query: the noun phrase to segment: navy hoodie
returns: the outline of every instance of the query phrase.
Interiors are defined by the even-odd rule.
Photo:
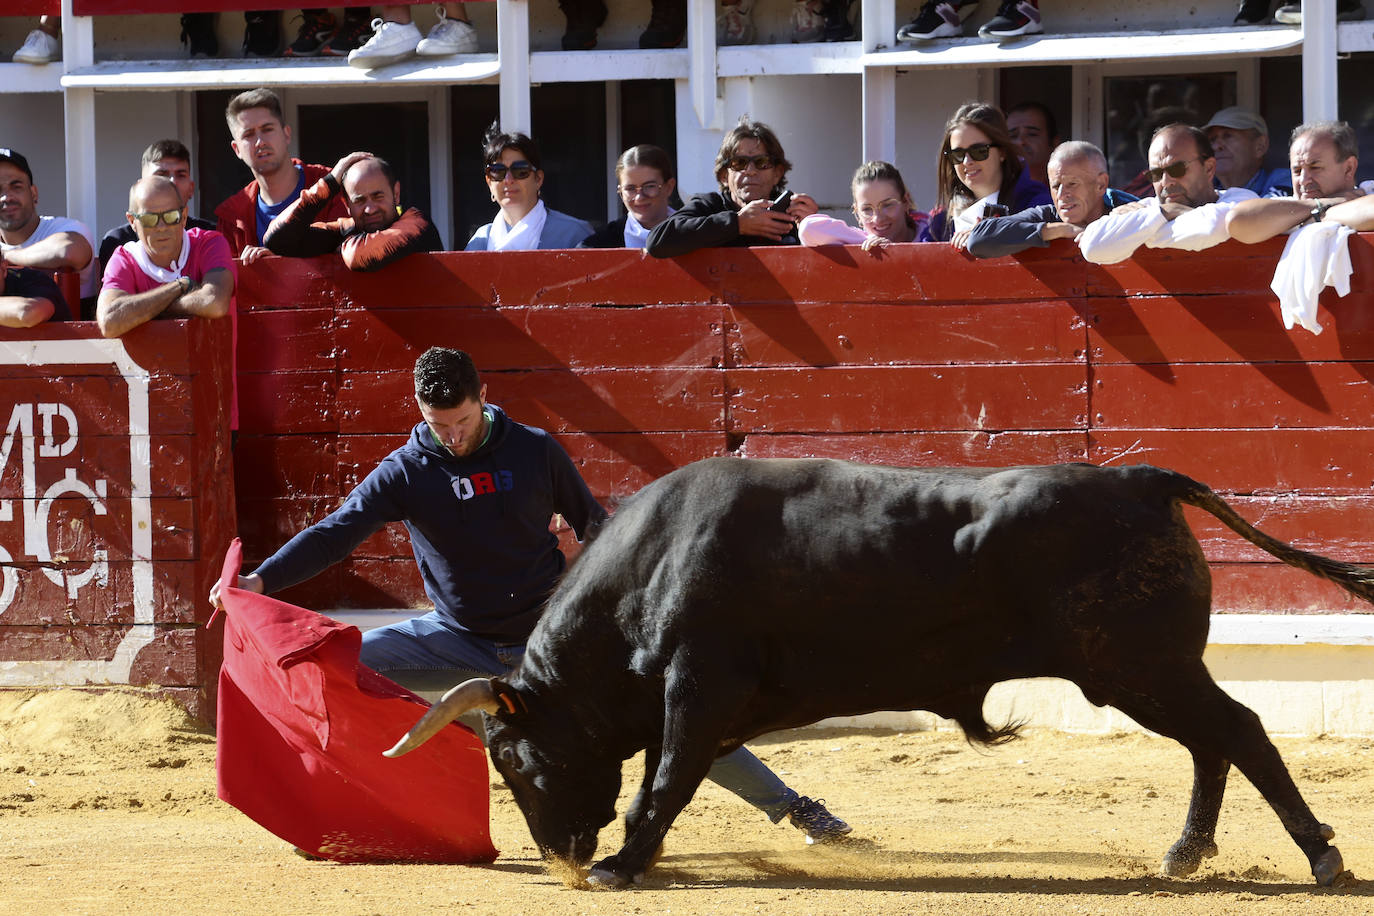
[[[343,506],[319,523],[299,533],[256,570],[269,594],[306,580],[348,556],[363,541],[389,522],[400,521],[406,525],[427,595],[449,624],[499,643],[523,643],[535,625],[566,561],[549,526],[552,515],[561,514],[581,539],[606,516],[564,450],[546,431],[511,421],[499,408],[488,404],[493,423],[487,440],[469,456],[457,459],[441,446],[423,421],[413,429],[408,442],[385,458],[350,495]]]

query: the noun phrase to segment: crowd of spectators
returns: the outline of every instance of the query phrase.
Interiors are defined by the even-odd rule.
[[[694,195],[675,210],[676,180],[671,156],[658,146],[639,144],[622,153],[613,169],[624,215],[602,228],[547,206],[541,196],[546,176],[533,138],[492,124],[483,138],[483,177],[496,213],[465,242],[465,251],[640,247],[653,257],[670,258],[708,247],[857,244],[876,257],[895,243],[942,242],[984,259],[1065,241],[1092,263],[1124,261],[1141,247],[1201,250],[1231,238],[1250,244],[1322,223],[1350,230],[1374,229],[1374,181],[1357,184],[1358,152],[1355,132],[1344,121],[1301,124],[1288,139],[1289,169],[1264,169],[1270,131],[1259,114],[1233,106],[1218,111],[1202,128],[1178,121],[1157,127],[1150,139],[1140,197],[1111,186],[1107,159],[1097,146],[1081,140],[1062,141],[1051,110],[1034,101],[1013,106],[1009,118],[988,102],[964,103],[946,123],[935,162],[937,196],[929,213],[918,209],[899,170],[890,162],[863,162],[850,181],[854,224],[821,212],[814,197],[787,187],[792,164],[774,130],[745,116],[725,135],[713,165],[718,190]],[[313,257],[338,252],[350,270],[374,271],[414,253],[443,249],[439,231],[419,208],[403,206],[402,185],[390,163],[367,151],[348,153],[331,167],[290,158],[291,131],[275,92],[259,88],[235,95],[225,110],[232,148],[253,179],[216,207],[214,223],[188,213],[195,187],[190,152],[178,140],[157,140],[144,151],[124,222],[106,233],[97,249],[90,228],[66,217],[39,215],[39,193],[27,158],[0,146],[0,252],[5,275],[0,290],[0,325],[25,328],[46,320],[93,317],[106,336],[117,336],[154,318],[232,316],[236,269],[264,256]],[[1306,243],[1316,257],[1337,257],[1341,235],[1331,231]],[[81,302],[68,301],[52,280],[63,271],[79,274]]]

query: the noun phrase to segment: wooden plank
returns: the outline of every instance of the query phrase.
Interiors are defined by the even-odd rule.
[[[470,353],[480,371],[545,368],[718,367],[723,363],[722,307],[713,305],[611,307],[572,305],[555,308],[510,306],[457,309],[351,309],[338,313],[336,336],[341,366],[353,368],[409,370],[421,351],[436,344],[458,347]]]
[[[1228,503],[1244,518],[1262,531],[1297,548],[1352,563],[1374,566],[1374,497],[1311,497],[1298,495],[1268,497],[1226,496]],[[1185,514],[1209,561],[1262,563],[1275,561],[1272,556],[1245,541],[1208,512],[1185,506]]]
[[[1087,299],[1090,358],[1096,364],[1127,362],[1145,364],[1205,362],[1240,362],[1374,360],[1374,295],[1355,292],[1345,299],[1334,299],[1330,311],[1321,309],[1320,320],[1328,332],[1315,336],[1302,329],[1285,330],[1277,299],[1272,295],[1246,293],[1231,295]]]
[[[805,369],[745,369],[728,371],[730,430],[737,433],[823,432],[828,433],[933,430],[972,430],[985,431],[1086,428],[1087,405],[1082,369],[1074,365],[978,366]]]
[[[1192,364],[1162,366],[1108,365],[1095,368],[1091,399],[1094,428],[1188,429],[1211,428],[1333,427],[1356,428],[1367,426],[1374,415],[1374,362],[1346,363]]]
[[[129,387],[121,375],[106,373],[87,373],[83,366],[78,373],[35,375],[21,367],[5,367],[0,373],[6,400],[11,404],[61,403],[67,406],[78,419],[78,427],[109,434],[127,433],[129,414]],[[192,389],[188,376],[154,376],[148,383],[149,411],[149,431],[155,435],[187,435],[193,432],[193,416],[190,408]],[[45,371],[60,372],[63,367],[45,367]]]
[[[1218,563],[1212,565],[1213,591],[1213,610],[1217,612],[1292,614],[1337,613],[1371,613],[1371,605],[1350,594],[1335,584],[1282,564]]]
[[[35,457],[33,482],[41,496],[49,486],[64,478],[68,469],[74,469],[78,480],[92,486],[98,481],[104,481],[106,497],[127,498],[130,493],[131,464],[130,441],[127,436],[110,436],[79,433],[70,451],[63,455],[43,455],[42,448],[45,444],[60,449],[65,445],[66,434],[60,431],[49,443],[42,434],[40,420],[40,434],[33,437],[16,436],[6,464],[0,468],[0,499],[23,497],[24,449],[30,446]],[[196,489],[195,474],[199,468],[200,442],[193,436],[153,436],[148,450],[139,449],[139,461],[149,464],[151,496],[194,496]]]
[[[747,435],[739,451],[740,457],[761,458],[815,457],[844,459],[866,463],[916,467],[994,467],[1071,462],[1085,460],[1086,436],[1084,432],[921,432],[915,433],[876,433],[789,435]]]
[[[312,308],[277,311],[257,311],[244,313],[239,318],[239,336],[237,354],[237,372],[252,372],[334,371],[337,366],[334,335],[335,312],[331,309]]]
[[[340,493],[338,458],[334,435],[244,435],[239,438],[233,453],[235,483],[240,493],[251,498],[267,498],[291,496],[337,497]]]
[[[1180,471],[1219,490],[1244,493],[1300,490],[1309,494],[1358,494],[1374,491],[1374,470],[1367,457],[1374,452],[1374,428],[1343,428],[1234,430],[1216,429],[1090,429],[1088,460],[1095,464],[1147,463]]]
[[[308,371],[289,373],[239,373],[238,378],[240,433],[245,435],[330,433],[339,430],[336,403],[338,383],[333,371]]]
[[[136,621],[137,611],[134,605],[134,564],[126,559],[107,562],[107,578],[104,586],[94,580],[79,589],[75,598],[70,597],[63,587],[53,583],[34,562],[0,563],[0,575],[11,568],[15,577],[15,594],[9,606],[0,611],[0,624],[63,627],[79,625],[129,625]],[[154,622],[160,624],[184,624],[204,622],[211,613],[206,598],[218,572],[217,566],[204,560],[159,561],[154,564],[152,607]],[[82,573],[85,565],[73,564],[72,573]]]
[[[720,429],[723,423],[723,396],[719,371],[682,369],[498,372],[485,374],[489,400],[524,422],[553,431],[618,432]],[[338,397],[339,431],[346,434],[396,432],[401,417],[407,426],[416,413],[412,372],[349,372],[342,377]]]
[[[331,311],[349,301],[347,286],[350,274],[336,254],[317,258],[297,258],[265,257],[256,261],[247,269],[239,269],[235,294],[241,321],[250,313],[280,309],[297,310],[325,309]],[[407,258],[407,272],[420,257]],[[383,275],[394,281],[397,271],[386,271]],[[389,297],[379,296],[376,301],[383,301]]]
[[[343,498],[303,496],[287,498],[263,498],[246,495],[239,498],[237,503],[238,535],[242,540],[245,566],[251,561],[259,561],[269,556],[298,532],[320,521],[341,505]]]
[[[1181,250],[1139,248],[1130,259],[1115,265],[1089,265],[1086,273],[1087,295],[1091,297],[1170,295],[1176,296],[1250,293],[1267,294],[1276,263],[1286,241],[1284,236],[1250,246],[1231,240],[1202,253]]]
[[[110,660],[116,648],[127,634],[129,628],[102,626],[52,627],[0,626],[0,661]],[[129,684],[193,685],[198,683],[194,628],[169,628],[158,626],[152,641],[139,652],[130,674]]]
[[[750,304],[731,307],[728,312],[728,366],[735,367],[934,364],[1080,362],[1084,359],[1085,323],[1080,314],[1085,307],[1080,299],[1076,304],[1063,301],[1023,302],[1004,308],[962,304],[904,304],[898,305],[842,303]]]
[[[133,534],[130,501],[122,499],[101,500],[102,514],[86,496],[67,496],[53,500],[47,506],[46,543],[54,562],[86,566],[95,558],[95,551],[105,551],[109,560],[133,559]],[[196,558],[195,505],[192,500],[180,498],[154,498],[150,500],[152,512],[152,547],[154,560],[183,560]],[[17,562],[30,558],[22,551],[28,519],[39,519],[43,501],[39,499],[8,499],[9,516],[0,520],[0,541]]]

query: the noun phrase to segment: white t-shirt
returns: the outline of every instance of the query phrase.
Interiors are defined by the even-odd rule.
[[[7,251],[35,244],[57,233],[66,232],[75,232],[84,237],[92,247],[92,260],[80,273],[82,299],[94,296],[98,291],[96,244],[91,230],[81,222],[67,217],[51,216],[40,216],[38,227],[26,241],[18,245],[12,245],[0,242],[0,250]],[[73,306],[73,314],[77,310]]]

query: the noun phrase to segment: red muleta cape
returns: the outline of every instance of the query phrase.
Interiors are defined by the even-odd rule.
[[[307,852],[339,862],[408,861],[446,863],[490,862],[498,855],[489,838],[489,779],[485,751],[473,731],[455,722],[419,749],[394,760],[382,756],[416,721],[428,705],[422,698],[359,663],[361,631],[303,608],[234,588],[241,563],[241,543],[235,538],[223,565],[221,592],[225,611],[224,662],[219,676],[217,773],[219,797],[271,832]]]

